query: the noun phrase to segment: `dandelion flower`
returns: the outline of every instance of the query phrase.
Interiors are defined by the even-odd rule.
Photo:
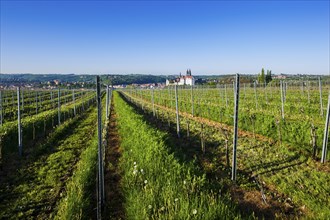
[[[197,210],[195,208],[192,213],[194,214],[192,215],[196,215],[197,214]]]

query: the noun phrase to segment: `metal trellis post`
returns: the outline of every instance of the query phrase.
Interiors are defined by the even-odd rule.
[[[319,76],[319,86],[320,100],[320,114],[323,118],[323,109],[322,94],[322,88],[321,79]]]
[[[17,87],[17,100],[18,110],[17,108],[18,112],[18,141],[19,155],[22,156],[22,130],[21,121],[20,100],[21,102],[20,97],[20,87]]]
[[[60,88],[58,88],[58,125],[62,124],[61,123],[61,108],[60,97],[61,95]]]
[[[176,116],[177,130],[177,134],[180,139],[180,130],[179,117],[178,102],[178,96],[177,85],[175,85],[175,95],[176,111]]]
[[[96,78],[97,89],[96,93],[98,114],[97,113],[98,123],[98,192],[97,219],[101,219],[104,201],[104,180],[103,165],[103,161],[102,140],[102,121],[101,110],[102,112],[101,105],[101,99],[100,82],[100,78],[98,75]]]
[[[232,171],[232,175],[231,179],[234,181],[236,181],[237,165],[236,154],[237,148],[238,130],[238,116],[239,98],[239,74],[236,74],[236,83],[235,87],[236,91],[235,94],[235,98],[234,117],[234,125],[233,144],[233,152]]]
[[[73,88],[72,92],[72,96],[74,105],[74,116],[76,116],[76,109],[75,96],[75,92]]]
[[[109,85],[107,85],[106,90],[106,119],[109,119],[109,94],[110,96],[109,91]]]
[[[325,127],[324,134],[323,144],[322,151],[321,163],[325,163],[326,159],[327,151],[327,147],[329,131],[329,127],[330,113],[330,94],[329,92],[328,98],[328,102],[327,111]]]
[[[154,98],[154,89],[153,87],[151,91],[152,95],[151,93],[152,97],[150,98],[152,99],[152,103],[153,115],[155,118],[155,111]]]
[[[284,120],[285,115],[284,112],[284,87],[283,89],[284,85],[283,81],[280,81],[280,85],[281,99],[281,107],[282,119]]]
[[[192,116],[194,116],[194,103],[193,90],[193,85],[191,85],[191,98],[192,112]]]
[[[0,89],[0,119],[1,127],[3,124],[3,107],[2,96],[2,92]]]

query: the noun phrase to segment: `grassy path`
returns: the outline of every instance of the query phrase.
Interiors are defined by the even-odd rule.
[[[120,135],[122,155],[119,165],[120,169],[123,174],[121,184],[125,198],[124,207],[127,219],[242,219],[241,214],[229,200],[228,194],[223,193],[219,185],[215,186],[206,180],[205,174],[201,173],[194,161],[182,161],[173,151],[177,146],[170,142],[171,137],[169,133],[156,129],[151,126],[144,120],[144,116],[139,114],[115,93],[114,95],[117,111],[118,130]],[[247,220],[252,216],[244,216]]]

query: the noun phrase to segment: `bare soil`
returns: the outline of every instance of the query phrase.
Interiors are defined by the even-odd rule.
[[[123,205],[124,199],[122,192],[121,185],[121,170],[119,166],[119,161],[121,156],[120,139],[118,132],[116,119],[117,119],[116,113],[113,104],[111,107],[110,123],[109,128],[108,139],[107,141],[108,145],[105,151],[105,198],[106,202],[105,207],[105,219],[115,219],[119,220],[121,219],[125,219],[125,213]]]

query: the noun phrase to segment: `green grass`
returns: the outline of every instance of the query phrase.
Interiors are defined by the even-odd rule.
[[[58,109],[51,109],[53,110],[44,111],[36,115],[31,116],[27,117],[23,117],[21,122],[22,124],[23,153],[24,155],[27,143],[31,143],[33,139],[33,131],[35,131],[35,139],[38,140],[45,137],[44,136],[47,131],[53,130],[54,126],[58,124]],[[18,136],[17,121],[11,121],[3,124],[0,128],[0,150],[3,156],[3,160],[5,161],[8,154],[19,151],[17,150],[18,143]],[[62,123],[66,120],[74,117],[73,112],[74,105],[75,104],[71,103],[66,105],[61,106],[61,121]],[[83,111],[81,111],[83,104],[85,107],[88,101],[93,98],[92,94],[88,94],[90,95],[76,101],[76,108],[79,115]],[[0,158],[1,163],[2,158]]]
[[[96,207],[96,199],[94,198],[96,193],[95,188],[96,184],[95,179],[97,163],[98,149],[98,145],[96,125],[97,120],[97,113],[96,108],[86,123],[81,125],[89,128],[94,134],[93,139],[89,140],[84,144],[88,147],[82,152],[81,156],[71,180],[67,184],[65,188],[66,190],[64,197],[61,200],[58,206],[58,211],[54,219],[89,219],[96,216],[93,207]],[[102,117],[105,118],[105,108],[103,108]]]
[[[256,107],[255,99],[254,88],[247,85],[245,90],[241,84],[239,107],[239,128],[243,130],[257,133],[271,138],[276,141],[290,144],[297,147],[298,150],[303,149],[307,153],[311,153],[311,149],[310,145],[311,135],[310,135],[312,124],[318,128],[316,131],[317,137],[317,142],[320,146],[322,142],[325,121],[325,117],[320,117],[320,108],[318,87],[311,88],[310,95],[310,104],[307,99],[307,89],[303,93],[299,87],[290,86],[287,92],[285,106],[285,121],[281,120],[281,101],[279,87],[275,87],[268,85],[266,94],[263,87],[257,88],[257,99],[258,107]],[[231,84],[227,89],[213,88],[196,88],[193,90],[194,100],[194,115],[233,126],[234,93]],[[170,108],[175,109],[175,102],[174,89],[170,87],[166,89],[154,89],[154,96],[155,104],[163,105]],[[191,113],[192,106],[191,101],[191,91],[189,87],[185,89],[182,87],[178,87],[178,103],[180,112]],[[139,90],[126,90],[126,93],[136,98],[140,98],[151,103],[152,98],[150,89]],[[322,95],[324,115],[325,115],[328,95],[326,86]],[[330,158],[330,151],[328,151],[327,158]],[[227,97],[228,105],[226,104],[225,97]],[[281,137],[277,134],[281,131]]]
[[[169,149],[176,146],[167,146],[165,139],[169,138],[167,133],[157,130],[150,126],[143,120],[143,116],[136,114],[131,106],[130,108],[115,92],[115,109],[117,110],[119,130],[121,141],[121,146],[123,153],[120,162],[120,168],[123,172],[122,184],[125,200],[125,208],[127,219],[240,219],[242,218],[233,205],[229,202],[228,195],[224,195],[217,191],[213,191],[205,177],[205,175],[201,174],[193,161],[185,163],[179,161]]]
[[[287,144],[271,143],[266,139],[263,140],[255,139],[251,136],[240,136],[238,141],[237,158],[239,171],[238,172],[239,184],[243,187],[252,187],[256,184],[251,184],[246,176],[241,175],[243,172],[252,175],[257,175],[267,185],[284,194],[284,200],[279,202],[286,205],[285,199],[289,199],[309,218],[326,219],[330,214],[330,198],[329,200],[330,185],[328,184],[330,180],[328,167],[326,164],[322,170],[322,165],[312,159],[303,149]],[[226,138],[222,130],[204,125],[204,130],[205,138],[207,142],[206,147],[212,152],[214,161],[208,167],[215,170],[218,167],[224,166],[225,160],[225,154],[224,143],[225,139],[229,138],[229,146],[231,150],[232,130],[229,130]],[[180,126],[184,129],[189,120],[191,134],[200,135],[200,122],[180,116]],[[160,120],[167,121],[168,113],[172,124],[175,124],[175,113],[156,108]],[[144,103],[144,108],[148,113],[152,112],[152,107],[150,103]],[[272,197],[271,192],[265,191],[267,198]],[[214,149],[210,149],[210,146],[218,146]]]
[[[91,213],[92,207],[96,206],[96,201],[93,201],[93,192],[95,195],[95,179],[97,156],[97,141],[95,138],[88,148],[82,153],[81,158],[74,173],[72,178],[66,186],[66,192],[64,193],[64,197],[60,202],[58,207],[58,211],[55,219],[89,219],[92,214]]]
[[[1,187],[0,218],[5,218],[16,219],[21,217],[28,218],[39,218],[43,219],[50,218],[54,218],[56,209],[57,202],[66,195],[65,190],[66,181],[70,180],[72,175],[76,176],[76,164],[79,168],[78,173],[85,168],[92,171],[81,174],[81,178],[87,185],[92,183],[94,179],[90,173],[93,173],[93,164],[85,164],[90,167],[83,167],[77,162],[81,160],[88,161],[94,161],[92,150],[95,145],[94,141],[96,116],[95,109],[86,113],[86,118],[70,120],[64,123],[56,129],[46,141],[35,148],[39,149],[35,160],[19,168],[11,181],[6,181]],[[86,180],[91,177],[87,182]]]

